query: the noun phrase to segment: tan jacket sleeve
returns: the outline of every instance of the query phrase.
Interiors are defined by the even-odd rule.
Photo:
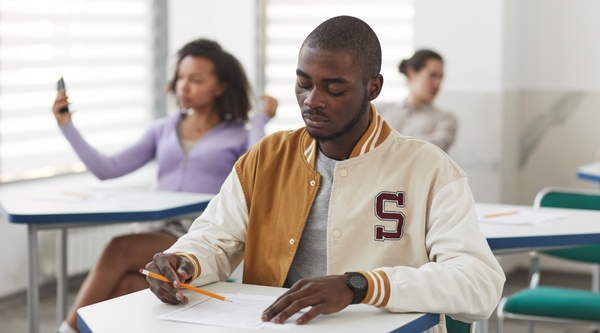
[[[225,181],[219,193],[211,200],[203,214],[195,220],[187,234],[183,236],[170,248],[163,252],[183,254],[196,259],[193,285],[202,285],[218,281],[226,280],[243,259],[248,223],[248,212],[246,202],[238,176],[234,169]]]
[[[363,272],[369,281],[369,291],[363,303],[382,306],[393,312],[422,312],[448,314],[454,319],[469,322],[486,319],[490,316],[500,299],[505,279],[504,273],[491,251],[484,236],[479,230],[478,221],[473,200],[466,177],[448,184],[437,193],[432,202],[427,227],[426,244],[430,262],[418,268],[406,267],[384,267],[371,272]]]
[[[454,141],[456,135],[458,122],[457,118],[453,114],[446,112],[442,112],[437,116],[439,117],[432,132],[429,134],[424,134],[416,136],[418,138],[423,140],[434,144],[441,148],[442,150],[447,151]]]

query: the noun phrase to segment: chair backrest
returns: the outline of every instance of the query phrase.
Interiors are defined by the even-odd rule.
[[[455,320],[449,317],[450,316],[445,316],[447,333],[470,333],[471,325],[472,324],[464,323],[465,322]]]
[[[600,210],[600,192],[596,191],[592,191],[560,188],[545,188],[536,195],[534,206],[539,207],[568,208],[590,210]],[[600,245],[585,246],[565,249],[542,251],[545,254],[566,259],[592,263],[600,263]]]

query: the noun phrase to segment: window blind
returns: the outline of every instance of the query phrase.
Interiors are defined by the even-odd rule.
[[[75,111],[72,118],[75,125],[90,144],[104,153],[113,153],[138,140],[151,120],[152,86],[152,3],[148,0],[122,0],[116,1],[84,0],[1,0],[0,5],[0,182],[37,178],[86,170],[60,131],[51,110],[56,94],[56,83],[60,77],[64,77],[71,110]]]
[[[293,129],[304,126],[294,92],[298,52],[302,43],[308,34],[322,22],[332,17],[340,15],[348,15],[360,18],[371,26],[376,33],[382,46],[382,73],[384,77],[384,85],[382,93],[375,101],[400,101],[409,94],[405,79],[398,71],[398,65],[402,59],[411,56],[414,51],[413,41],[414,31],[413,25],[414,7],[412,0],[373,0],[369,1],[353,0],[305,0],[301,1],[279,0],[265,0],[265,92],[278,98],[280,104],[276,117],[266,126],[269,133],[281,130]]]

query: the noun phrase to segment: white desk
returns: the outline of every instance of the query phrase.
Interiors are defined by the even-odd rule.
[[[571,209],[545,208],[538,208],[542,211],[566,213],[566,217],[537,226],[515,226],[485,223],[480,223],[480,228],[487,240],[494,254],[503,254],[523,252],[553,248],[596,244],[600,244],[600,211],[594,211]],[[530,206],[525,206],[494,204],[476,204],[477,214],[491,214],[522,209],[534,209]]]
[[[248,332],[244,329],[202,325],[159,320],[155,319],[156,316],[174,311],[178,306],[163,303],[148,289],[142,291],[78,309],[78,328],[83,333],[143,332],[147,333],[162,332]],[[291,329],[294,332],[328,333],[333,332],[379,332],[420,333],[438,324],[440,315],[434,314],[397,314],[366,305],[351,305],[342,311],[335,314],[318,316],[306,325],[297,326]],[[276,296],[281,295],[287,289],[232,283],[219,282],[202,288],[217,293],[240,293]],[[190,298],[190,304],[194,303],[206,296],[191,291],[183,290],[184,294]],[[268,332],[283,332],[278,329],[262,329]]]
[[[22,186],[9,185],[0,189],[0,210],[9,222],[26,225],[28,229],[28,292],[27,296],[29,331],[33,333],[38,332],[39,284],[38,286],[39,263],[37,231],[44,229],[58,229],[57,266],[57,320],[62,321],[66,316],[67,301],[66,246],[67,228],[112,223],[159,220],[193,214],[196,215],[203,210],[214,195],[174,192],[153,192],[131,189],[124,189],[111,198],[112,204],[108,204],[102,200],[86,202],[87,203],[51,201],[36,199],[36,195],[80,188],[115,188],[115,184],[123,186],[123,182],[109,182],[102,185],[89,174],[71,175],[67,183],[64,177],[60,177],[30,182]],[[119,201],[118,205],[113,204],[115,200]]]
[[[598,182],[600,187],[600,162],[595,162],[579,167],[577,170],[577,174],[578,178]]]

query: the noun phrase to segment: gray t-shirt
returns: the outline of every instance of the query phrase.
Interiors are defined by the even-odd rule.
[[[299,280],[303,278],[324,276],[327,275],[327,226],[329,205],[335,168],[337,161],[329,158],[317,150],[315,162],[315,169],[321,176],[320,186],[308,216],[297,250],[283,287],[290,287]]]

